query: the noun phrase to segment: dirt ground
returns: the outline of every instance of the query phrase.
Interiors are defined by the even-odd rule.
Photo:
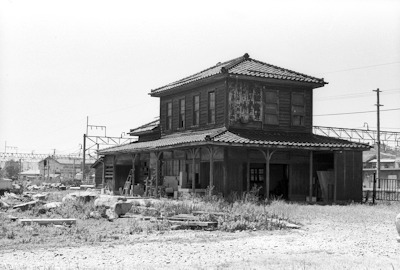
[[[109,243],[95,246],[89,246],[24,250],[0,250],[0,269],[225,269],[360,269],[400,269],[400,244],[396,239],[398,235],[393,220],[384,220],[380,223],[372,222],[349,222],[345,224],[341,221],[328,218],[323,218],[304,224],[301,229],[264,232],[243,232],[229,233],[214,231],[173,231],[143,235],[136,235],[128,240],[129,244],[115,245]]]

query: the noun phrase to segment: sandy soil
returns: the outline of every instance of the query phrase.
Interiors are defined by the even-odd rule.
[[[172,231],[161,234],[139,235],[133,236],[124,245],[102,244],[104,245],[30,250],[2,250],[0,256],[0,268],[11,269],[140,269],[221,269],[225,268],[238,269],[400,269],[400,243],[396,242],[397,234],[393,221],[382,222],[379,226],[365,222],[363,226],[352,224],[343,225],[331,220],[325,220],[303,225],[302,229],[265,232],[242,232],[232,233],[197,231]]]

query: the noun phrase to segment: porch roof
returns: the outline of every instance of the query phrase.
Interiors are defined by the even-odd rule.
[[[255,130],[227,129],[223,127],[221,128],[198,131],[188,131],[167,135],[157,140],[142,142],[136,142],[100,150],[99,154],[107,154],[126,153],[145,152],[166,150],[176,148],[183,148],[209,145],[224,146],[247,147],[252,148],[257,147],[287,149],[320,150],[366,150],[371,147],[368,145],[335,138],[317,135],[310,133],[299,133],[275,132],[260,130]]]

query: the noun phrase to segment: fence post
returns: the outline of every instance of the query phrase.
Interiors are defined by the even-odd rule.
[[[375,204],[376,192],[376,173],[374,173],[373,176],[373,194],[372,198],[373,200],[373,204]]]

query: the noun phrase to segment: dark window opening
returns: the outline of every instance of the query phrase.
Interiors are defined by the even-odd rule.
[[[171,130],[172,128],[172,102],[168,102],[166,105],[166,112],[167,110],[166,115],[166,130]]]
[[[292,125],[295,126],[304,126],[305,122],[305,103],[304,94],[302,93],[292,93]]]
[[[208,123],[212,124],[215,123],[215,92],[209,92],[208,95]]]
[[[185,126],[185,99],[180,99],[179,102],[179,128],[184,128]]]
[[[199,124],[199,115],[200,117],[199,110],[199,95],[197,95],[193,97],[193,124],[194,126],[198,126]]]

